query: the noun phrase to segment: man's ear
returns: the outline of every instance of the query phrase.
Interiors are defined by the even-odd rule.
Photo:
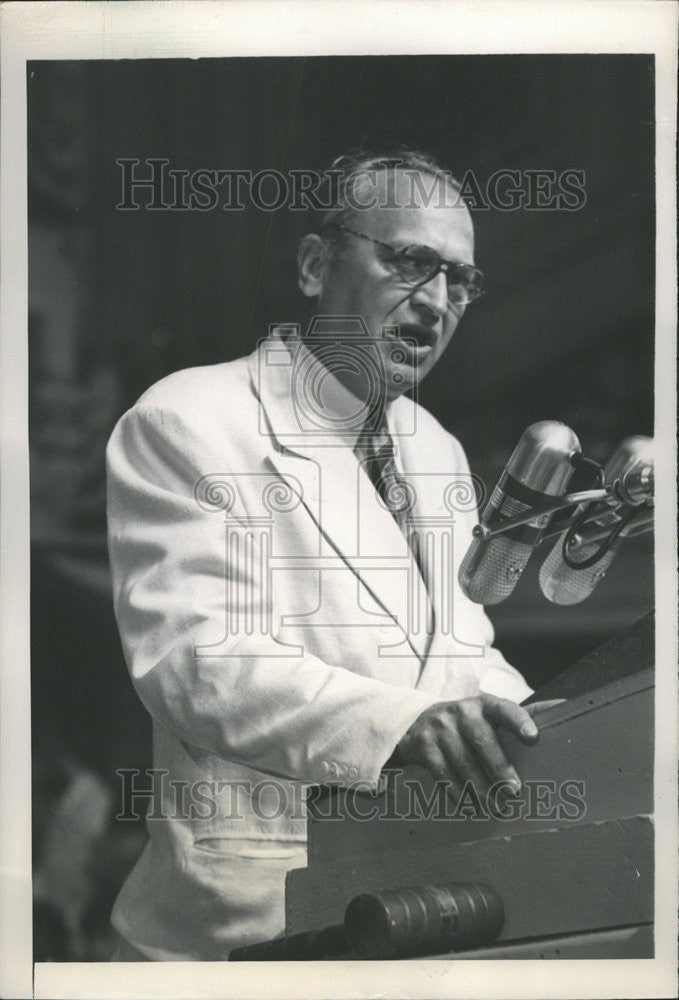
[[[312,297],[319,296],[322,290],[324,276],[329,254],[329,248],[320,236],[316,234],[308,234],[302,238],[299,244],[297,256],[298,270],[298,282],[300,289],[305,296]]]

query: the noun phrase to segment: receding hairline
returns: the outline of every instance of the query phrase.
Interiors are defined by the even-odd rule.
[[[462,209],[473,229],[471,214],[462,196],[460,184],[448,170],[427,164],[405,164],[359,165],[348,173],[342,184],[340,194],[334,205],[324,212],[320,229],[330,228],[342,222],[361,218],[366,211],[384,209],[420,209],[429,207]],[[397,195],[396,186],[404,177],[409,179],[403,188]],[[441,191],[448,192],[442,196]]]

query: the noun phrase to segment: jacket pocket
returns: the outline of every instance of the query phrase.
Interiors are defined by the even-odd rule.
[[[306,852],[306,843],[298,839],[282,840],[271,840],[264,838],[240,838],[221,836],[202,836],[194,840],[194,849],[203,853],[222,856],[268,860],[284,860],[300,858],[305,865]]]

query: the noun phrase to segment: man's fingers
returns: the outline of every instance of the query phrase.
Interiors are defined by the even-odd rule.
[[[501,725],[514,734],[523,742],[527,744],[533,743],[537,740],[539,732],[535,723],[525,708],[507,699],[498,698],[490,695],[484,695],[484,702],[483,713],[487,720],[496,725]]]
[[[507,782],[512,789],[518,794],[521,788],[521,784],[518,774],[508,759],[496,736],[494,729],[481,714],[478,719],[471,719],[463,718],[460,723],[461,732],[468,746],[472,747],[477,758],[485,773],[492,783],[498,781]]]
[[[397,745],[403,762],[412,762],[424,767],[438,780],[454,783],[472,783],[479,795],[486,793],[492,784],[501,783],[509,793],[519,794],[521,787],[521,781],[498,739],[496,727],[502,725],[526,744],[534,743],[538,736],[538,728],[526,709],[509,700],[484,693],[478,696],[447,703],[439,703],[422,713]]]
[[[460,730],[451,728],[440,734],[439,744],[451,771],[459,776],[463,783],[472,782],[478,796],[483,794],[488,790],[489,784],[485,769],[479,760],[474,742],[467,738],[460,724]]]
[[[447,785],[447,793],[455,797],[460,796],[461,788],[455,769],[451,768],[450,763],[435,740],[422,740],[418,742],[415,762],[430,772],[436,781],[442,782]]]

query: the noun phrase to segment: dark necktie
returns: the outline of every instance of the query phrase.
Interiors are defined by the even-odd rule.
[[[384,424],[375,431],[362,434],[357,441],[356,449],[363,457],[365,470],[383,504],[392,515],[403,533],[412,551],[420,571],[423,576],[418,532],[409,530],[408,517],[414,503],[415,497],[412,489],[398,471],[395,460],[395,447],[388,429]]]
[[[387,428],[383,426],[375,432],[360,437],[358,445],[365,457],[365,469],[383,504],[390,512],[405,534],[406,528],[406,517],[413,503],[412,491],[397,470],[395,459],[395,446]]]
[[[415,500],[414,490],[399,473],[395,460],[395,446],[385,423],[378,430],[360,435],[355,449],[382,503],[394,518],[406,540],[413,556],[420,580],[420,585],[424,590],[424,603],[420,603],[416,596],[419,586],[414,578],[411,584],[411,599],[415,602],[412,612],[416,621],[421,621],[416,608],[423,608],[426,624],[422,622],[428,633],[432,634],[434,629],[434,613],[423,563],[420,540],[420,532],[410,521],[410,516]]]

